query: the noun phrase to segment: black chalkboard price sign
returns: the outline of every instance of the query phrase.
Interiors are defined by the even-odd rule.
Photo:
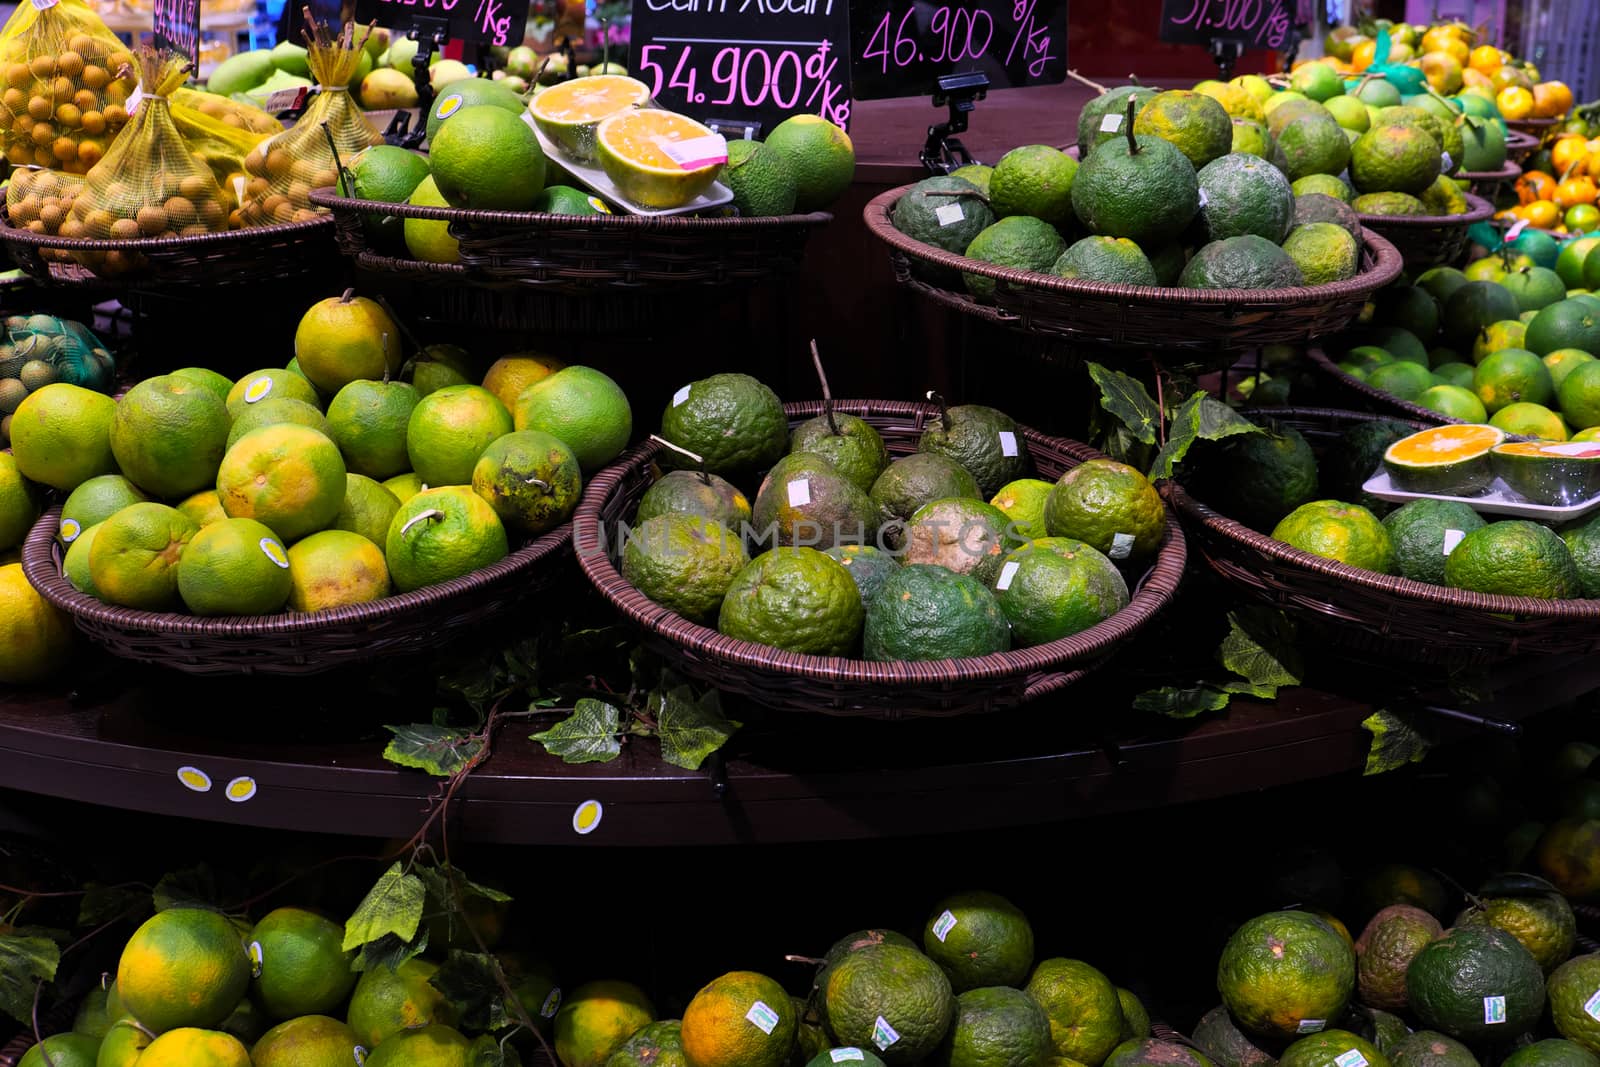
[[[974,72],[986,73],[992,88],[1022,87],[1060,83],[1066,79],[1068,0],[861,0],[851,6],[853,73],[857,96],[862,99],[929,95],[937,89],[937,79],[944,75]]]
[[[634,0],[631,31],[633,58],[631,74],[647,84],[661,106],[716,124],[731,136],[740,123],[758,123],[764,133],[789,116],[810,112],[847,129],[852,101],[848,0]]]
[[[1159,39],[1167,42],[1204,44],[1215,38],[1230,38],[1242,40],[1246,49],[1281,49],[1285,46],[1293,20],[1286,0],[1163,0]]]
[[[194,64],[198,64],[200,33],[200,0],[155,0],[153,16],[154,43],[159,48],[169,49],[183,54]]]
[[[410,30],[416,17],[446,20],[450,40],[495,46],[520,45],[523,39],[530,0],[357,0],[355,21],[360,25],[376,20],[378,25],[400,32]]]

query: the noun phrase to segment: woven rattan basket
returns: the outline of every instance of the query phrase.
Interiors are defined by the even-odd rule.
[[[1164,483],[1163,490],[1176,507],[1199,554],[1215,573],[1245,595],[1289,612],[1339,645],[1397,660],[1452,664],[1485,664],[1528,652],[1589,654],[1600,650],[1600,600],[1552,600],[1474,593],[1372,572],[1304,553],[1212,510],[1176,483]],[[1352,426],[1384,416],[1333,410],[1286,408],[1249,411],[1250,418],[1299,430],[1319,453]]]
[[[942,289],[936,299],[945,305],[1026,332],[1047,334],[1085,343],[1164,350],[1210,350],[1246,348],[1269,343],[1296,343],[1343,328],[1358,315],[1369,294],[1399,276],[1400,257],[1382,236],[1366,234],[1360,274],[1344,282],[1270,290],[1205,290],[1122,285],[1066,279],[1043,273],[1000,267],[943,251],[899,232],[892,224],[892,208],[913,186],[903,186],[878,195],[863,210],[868,229],[887,245],[896,280],[930,296],[938,287],[917,274],[970,272],[996,280],[993,308],[963,293]]]
[[[1534,138],[1540,142],[1559,120],[1555,118],[1540,118],[1529,117],[1520,119],[1506,119],[1506,125],[1510,131],[1514,131]]]
[[[589,482],[574,518],[574,541],[584,573],[609,601],[644,631],[646,641],[687,675],[782,710],[895,719],[925,716],[951,716],[1013,707],[1076,682],[1100,664],[1170,601],[1182,576],[1186,555],[1182,533],[1171,515],[1160,551],[1140,580],[1131,584],[1130,606],[1095,627],[1059,641],[982,657],[922,662],[882,662],[798,654],[721,635],[649,600],[622,577],[609,548],[616,546],[618,525],[632,517],[638,499],[654,480],[652,462],[658,446],[647,443]],[[938,415],[932,406],[880,401],[838,401],[835,410],[862,417],[877,428],[894,456],[913,452],[925,426]],[[1022,435],[1040,477],[1053,480],[1066,470],[1101,454],[1086,446],[1025,428]],[[822,414],[821,403],[786,404],[791,423]]]
[[[334,240],[334,220],[325,216],[310,220],[194,236],[125,240],[88,240],[38,234],[13,227],[0,218],[0,239],[15,264],[38,281],[51,284],[106,286],[124,284],[163,288],[251,284],[341,266]],[[82,265],[74,254],[92,256],[115,253],[123,257],[128,269],[101,275]]]
[[[1507,132],[1506,140],[1508,160],[1519,165],[1525,164],[1528,158],[1538,150],[1541,142],[1539,138],[1511,127]]]
[[[1481,197],[1468,192],[1465,196],[1469,210],[1464,214],[1443,216],[1391,216],[1359,215],[1363,226],[1387,239],[1400,254],[1407,269],[1418,270],[1437,265],[1455,263],[1465,251],[1469,240],[1468,226],[1492,217],[1494,206]]]
[[[1457,177],[1470,181],[1470,190],[1474,195],[1492,202],[1504,186],[1515,181],[1523,173],[1519,163],[1508,158],[1505,164],[1499,170],[1475,172],[1462,171]]]
[[[1387,415],[1394,415],[1431,425],[1450,423],[1460,423],[1464,421],[1431,410],[1384,392],[1340,369],[1319,346],[1306,349],[1307,357],[1315,368],[1350,406]]]
[[[797,270],[812,232],[833,219],[829,213],[744,218],[616,215],[563,215],[529,212],[482,211],[382,203],[339,197],[331,187],[312,191],[311,200],[334,213],[340,249],[350,256],[376,251],[369,246],[362,218],[371,214],[449,222],[457,238],[464,281],[502,283],[573,295],[649,290],[678,291],[751,283],[787,274]]]
[[[523,546],[496,563],[456,579],[363,604],[311,613],[288,612],[265,616],[204,618],[184,614],[142,611],[106,604],[73,588],[61,572],[62,549],[56,537],[60,507],[50,509],[32,528],[23,546],[23,567],[29,581],[48,602],[71,615],[77,627],[95,642],[119,657],[195,674],[248,674],[305,675],[432,648],[454,629],[482,623],[510,611],[561,573],[571,555],[570,525],[565,525]]]

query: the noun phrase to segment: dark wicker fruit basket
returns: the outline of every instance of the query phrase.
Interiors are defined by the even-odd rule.
[[[1538,149],[1541,143],[1540,137],[1531,135],[1511,127],[1508,131],[1506,138],[1508,161],[1521,165]]]
[[[1489,219],[1494,213],[1493,205],[1481,197],[1468,192],[1465,196],[1469,210],[1464,214],[1441,216],[1395,216],[1359,215],[1363,226],[1382,235],[1398,250],[1408,270],[1417,270],[1443,264],[1454,264],[1465,251],[1469,240],[1468,229],[1472,224]]]
[[[80,631],[118,657],[154,664],[191,674],[245,674],[310,675],[345,666],[430,649],[455,628],[479,624],[510,611],[560,575],[571,556],[571,528],[569,523],[519,548],[500,561],[460,578],[362,604],[316,612],[239,617],[198,617],[185,614],[136,610],[110,605],[77,591],[62,574],[62,549],[56,537],[61,508],[55,506],[39,519],[24,542],[21,558],[26,576],[44,599],[71,616]]]
[[[640,496],[653,482],[652,462],[660,446],[647,442],[589,482],[573,520],[574,543],[584,574],[619,611],[643,630],[646,642],[687,675],[781,710],[891,719],[958,715],[1011,708],[1074,683],[1099,666],[1170,601],[1183,574],[1187,554],[1181,528],[1170,513],[1159,553],[1137,583],[1130,581],[1131,604],[1100,624],[1063,640],[981,657],[918,662],[885,662],[799,654],[729,637],[690,621],[645,597],[622,576],[611,553],[619,523],[630,519]],[[912,454],[925,427],[939,415],[932,405],[856,400],[835,402],[835,410],[859,416],[879,429],[892,455]],[[1023,428],[1022,435],[1039,477],[1053,479],[1080,463],[1102,455],[1082,444]],[[820,401],[785,405],[791,424],[822,414]]]
[[[0,238],[13,262],[34,279],[47,284],[104,287],[133,284],[145,289],[250,284],[340,266],[332,219],[325,216],[310,220],[194,236],[125,240],[88,240],[46,235],[15,228],[0,218]],[[94,271],[80,262],[78,256],[96,258],[115,255],[122,266],[115,270]]]
[[[1525,118],[1505,121],[1509,131],[1514,131],[1534,138],[1541,142],[1549,131],[1556,126],[1559,120],[1555,118],[1544,118],[1527,117]]]
[[[1369,295],[1399,276],[1401,257],[1380,234],[1365,234],[1360,274],[1344,282],[1269,290],[1209,290],[1125,285],[1065,279],[1044,273],[1004,268],[937,249],[899,232],[892,223],[892,208],[913,187],[908,185],[879,194],[863,212],[868,229],[887,245],[896,280],[961,311],[1029,333],[1040,333],[1086,343],[1135,348],[1203,350],[1236,349],[1271,343],[1298,343],[1342,328],[1357,316]],[[942,289],[917,274],[975,273],[995,280],[994,307],[963,293]]]
[[[1473,172],[1463,171],[1456,176],[1470,182],[1470,192],[1477,196],[1492,202],[1505,185],[1515,182],[1522,172],[1522,168],[1519,163],[1508,158],[1505,164],[1497,170]]]
[[[759,218],[614,215],[564,215],[530,212],[485,211],[382,203],[341,197],[330,187],[311,191],[311,200],[334,213],[340,250],[351,256],[381,251],[370,247],[362,219],[369,214],[449,222],[460,246],[461,279],[474,283],[509,284],[536,290],[576,295],[654,290],[669,291],[752,283],[797,271],[812,232],[833,219],[827,212]]]
[[[1386,415],[1390,414],[1431,425],[1464,422],[1459,419],[1436,412],[1387,393],[1341,370],[1321,348],[1313,346],[1306,350],[1307,357],[1315,368],[1339,393],[1353,407]]]
[[[1216,512],[1173,481],[1161,487],[1182,516],[1186,531],[1211,569],[1240,592],[1292,614],[1331,641],[1351,649],[1395,660],[1461,665],[1493,663],[1522,653],[1591,654],[1600,650],[1600,600],[1553,600],[1475,593],[1373,572],[1302,552]],[[1354,425],[1385,416],[1324,409],[1283,408],[1249,411],[1250,418],[1299,430],[1319,453]]]

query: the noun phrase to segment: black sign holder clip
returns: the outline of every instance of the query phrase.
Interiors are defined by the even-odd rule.
[[[440,50],[449,38],[449,25],[447,19],[424,16],[412,16],[412,25],[407,36],[418,42],[418,48],[412,59],[414,83],[418,99],[419,114],[425,115],[434,102],[429,69],[434,53]],[[419,148],[426,135],[426,122],[420,119],[417,128],[411,130],[409,110],[398,110],[384,134],[386,143],[412,149]]]
[[[924,167],[932,174],[947,174],[962,166],[973,164],[975,160],[956,135],[968,130],[970,113],[974,111],[978,101],[984,100],[990,83],[987,76],[980,72],[940,76],[937,81],[938,87],[932,98],[933,107],[948,106],[949,117],[947,122],[929,126],[927,139],[919,157]]]
[[[1238,38],[1212,37],[1209,44],[1211,57],[1218,67],[1220,80],[1226,81],[1232,78],[1235,65],[1245,52],[1245,42]]]

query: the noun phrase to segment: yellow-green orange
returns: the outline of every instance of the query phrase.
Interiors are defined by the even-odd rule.
[[[1217,982],[1223,1001],[1241,1029],[1258,1036],[1292,1040],[1302,1029],[1301,1023],[1311,1019],[1314,1025],[1340,1016],[1354,989],[1357,959],[1351,946],[1329,925],[1306,912],[1286,911],[1259,915],[1240,926],[1229,939],[1218,961]]]
[[[406,217],[403,228],[406,246],[414,258],[427,262],[444,263],[455,263],[459,261],[459,241],[448,232],[449,222]],[[450,206],[440,193],[431,174],[418,185],[408,201],[411,206],[440,207]]]
[[[1089,964],[1076,960],[1056,958],[1040,961],[1024,989],[1045,1011],[1050,1020],[1050,1030],[1056,1056],[1084,1064],[1100,1063],[1120,1043],[1124,1022],[1118,992],[1106,976]]]
[[[284,368],[263,368],[240,377],[231,388],[226,399],[228,414],[237,419],[248,407],[272,398],[287,397],[300,400],[320,408],[321,399],[313,385],[303,375]]]
[[[328,434],[339,447],[350,472],[381,480],[406,471],[411,466],[406,450],[406,432],[410,417],[421,398],[414,385],[396,381],[357,380],[343,386],[329,404],[327,414]]]
[[[855,156],[851,139],[845,131],[818,116],[802,114],[790,117],[775,127],[765,140],[765,145],[784,159],[795,179],[797,192],[795,210],[802,212],[816,211],[827,207],[848,188],[854,176]]]
[[[124,1015],[119,1021],[113,1022],[100,1047],[95,1067],[135,1067],[141,1054],[154,1039],[130,1017]]]
[[[1057,149],[1047,145],[1028,145],[1010,150],[996,165],[991,180],[989,199],[991,207],[998,218],[1016,215],[1032,216],[1054,225],[1069,223],[1073,217],[1071,189],[1078,165],[1076,160]]]
[[[1319,285],[1348,280],[1356,275],[1359,264],[1359,246],[1353,236],[1343,228],[1332,223],[1320,222],[1295,227],[1283,244],[1283,248],[1300,268],[1306,285]]]
[[[1509,348],[1491,354],[1478,364],[1474,377],[1474,390],[1490,415],[1511,404],[1520,402],[1547,405],[1556,399],[1551,376],[1539,356],[1525,349]]]
[[[734,578],[750,562],[744,546],[737,536],[720,522],[699,514],[671,512],[650,517],[637,524],[622,551],[621,573],[641,594],[697,623],[714,619]]]
[[[467,486],[452,485],[420,492],[402,505],[395,515],[386,538],[385,555],[394,587],[403,592],[466,575],[501,559],[509,552],[505,529],[492,507]]]
[[[1379,520],[1364,507],[1332,500],[1318,500],[1302,505],[1281,520],[1271,533],[1272,537],[1304,552],[1380,573],[1390,573],[1393,568],[1393,548],[1390,536]]]
[[[1188,90],[1170,90],[1156,94],[1136,115],[1133,133],[1157,136],[1177,147],[1190,161],[1197,170],[1213,160],[1229,152],[1232,144],[1232,124],[1227,112],[1220,103],[1206,95]]]
[[[521,211],[533,208],[543,187],[546,161],[538,138],[531,125],[522,121],[522,117],[495,105],[482,104],[463,108],[447,120],[430,141],[429,154],[432,177],[442,197],[456,208]]]
[[[316,913],[297,908],[284,907],[271,911],[256,924],[250,935],[251,944],[260,946],[260,974],[254,978],[254,991],[269,1016],[279,1020],[331,1012],[340,1007],[355,985],[356,975],[349,966],[354,954],[342,950],[343,927]]]
[[[445,997],[428,982],[438,969],[437,965],[420,959],[411,959],[394,970],[380,966],[364,972],[354,988],[348,1011],[348,1022],[360,1043],[368,1049],[374,1049],[387,1038],[403,1030],[417,1029],[435,1024],[452,1025],[455,1021],[455,1014]]]
[[[210,524],[228,518],[227,514],[222,508],[217,492],[213,489],[194,494],[177,505],[177,509],[200,528]]]
[[[197,367],[186,367],[169,372],[174,376],[188,379],[209,389],[225,402],[231,392],[233,383],[223,375],[209,368]]]
[[[495,394],[509,411],[514,409],[518,398],[526,388],[567,366],[563,361],[555,357],[535,352],[513,354],[503,357],[491,365],[483,377],[482,386]]]
[[[427,487],[420,476],[413,472],[407,472],[384,480],[381,484],[395,496],[402,503]]]
[[[289,548],[291,587],[288,605],[294,611],[311,612],[368,602],[387,596],[392,588],[382,548],[360,535],[348,531],[331,529],[312,534]]]
[[[442,1025],[432,1025],[418,1029],[402,1031],[389,1037],[368,1054],[364,1067],[468,1067],[471,1060],[471,1042],[458,1031]]]
[[[250,1056],[244,1045],[233,1035],[214,1030],[184,1027],[161,1034],[146,1048],[137,1061],[139,1067],[252,1067]]]
[[[1165,533],[1166,515],[1160,496],[1141,472],[1127,465],[1106,458],[1086,461],[1063,474],[1046,501],[1045,516],[1049,535],[1078,539],[1114,559],[1141,558],[1157,550]]]
[[[248,989],[252,967],[236,926],[220,913],[196,908],[172,908],[158,913],[140,926],[124,947],[117,969],[117,988],[125,1009],[148,1028],[159,1033],[186,1027],[213,1027],[225,1020]],[[173,1060],[175,1067],[185,1061]]]
[[[20,564],[0,565],[0,683],[26,684],[48,677],[63,665],[71,654],[73,626],[67,616],[43,600],[28,581]]]
[[[622,452],[632,434],[632,415],[627,396],[614,380],[594,368],[583,366],[568,366],[530,385],[519,396],[514,410],[516,430],[535,429],[552,434],[569,447],[584,473],[591,472],[605,465]]]
[[[337,448],[326,436],[309,428],[288,423],[255,430],[243,437],[226,453],[217,476],[217,491],[223,508],[230,517],[254,518],[269,526],[288,543],[331,524],[341,505],[346,487],[346,469]]]
[[[226,407],[208,387],[188,379],[167,375],[145,380],[136,385],[119,401],[109,436],[113,454],[124,474],[139,487],[158,497],[179,498],[212,485],[226,446],[231,421]]]
[[[295,358],[301,373],[316,387],[326,393],[335,394],[350,382],[363,379],[380,380],[398,375],[402,361],[402,336],[387,311],[373,300],[346,292],[343,296],[320,301],[305,312],[297,327],[294,340]]]
[[[91,576],[98,595],[107,602],[133,608],[156,611],[171,607],[177,599],[177,568],[183,551],[200,528],[176,509],[154,502],[143,502],[126,507],[101,524],[89,556]]]
[[[281,1023],[265,1033],[250,1050],[253,1067],[347,1067],[356,1060],[355,1050],[358,1044],[354,1031],[341,1020],[322,1015],[306,1015]]]
[[[554,1022],[555,1049],[563,1067],[602,1067],[611,1054],[636,1031],[654,1019],[654,1007],[643,991],[630,983],[619,981],[597,981],[578,986],[564,1000]]]
[[[1569,425],[1580,430],[1600,426],[1600,361],[1584,361],[1569,370],[1563,379],[1557,393],[1559,406]]]
[[[343,501],[331,525],[330,529],[354,532],[376,544],[385,541],[389,524],[400,505],[400,499],[380,483],[360,475],[348,474],[346,481],[346,489]]]
[[[147,495],[131,482],[119,475],[101,475],[84,482],[68,496],[63,506],[58,537],[63,544],[71,544],[82,531],[105,520],[126,506],[148,500]],[[6,469],[11,457],[0,455],[0,496],[4,496],[7,481]],[[7,547],[4,537],[0,537],[0,547]]]
[[[10,445],[17,466],[23,476],[67,493],[96,475],[114,473],[117,468],[110,442],[110,430],[117,413],[117,402],[102,394],[70,384],[54,382],[30,393],[9,418]]]
[[[267,426],[291,423],[308,427],[329,435],[329,423],[321,410],[314,405],[298,399],[280,396],[274,397],[246,407],[233,421],[228,433],[226,447],[231,448],[248,432]]]
[[[580,467],[571,450],[556,436],[539,430],[521,430],[502,436],[488,447],[475,465],[471,481],[472,489],[493,507],[506,527],[532,534],[544,533],[564,521],[576,506],[581,486]]]
[[[1008,483],[1000,489],[990,503],[1006,514],[1012,525],[1011,532],[1018,538],[1030,540],[1048,535],[1045,513],[1046,502],[1054,485],[1050,482],[1034,478],[1025,478]]]
[[[691,1067],[782,1067],[787,1062],[796,1034],[797,1019],[795,1009],[783,987],[771,978],[757,973],[741,971],[721,975],[699,991],[684,1011],[680,1035],[685,1055]]]
[[[14,456],[9,453],[0,453],[0,550],[9,549],[21,543],[38,515],[38,506],[33,490],[18,470]],[[78,522],[76,528],[94,524]],[[63,537],[64,543],[70,543],[71,537]],[[99,522],[102,515],[95,518],[94,522]],[[68,497],[68,504],[72,504],[73,498]]]
[[[95,536],[100,527],[96,524],[81,531],[67,549],[62,563],[63,573],[67,580],[77,591],[99,598],[99,594],[94,585],[89,562],[89,557]]]
[[[1568,437],[1567,427],[1560,416],[1543,405],[1529,402],[1516,402],[1501,408],[1489,419],[1489,423],[1513,435],[1526,436],[1548,441],[1565,441]]]
[[[42,1042],[31,1047],[20,1059],[17,1067],[91,1067],[95,1067],[100,1042],[89,1036],[75,1033],[67,1033],[46,1037]]]
[[[464,349],[452,344],[435,344],[424,347],[410,363],[411,379],[420,397],[449,385],[474,384],[478,376],[475,361]]]
[[[474,465],[488,445],[513,429],[511,416],[493,393],[479,386],[461,385],[440,389],[421,399],[414,408],[407,423],[406,447],[412,469],[430,486],[461,486],[470,482]]]
[[[282,608],[290,592],[287,550],[276,534],[262,523],[246,518],[232,518],[200,528],[185,548],[178,569],[178,591],[185,605],[196,615],[252,615],[272,613]]]

